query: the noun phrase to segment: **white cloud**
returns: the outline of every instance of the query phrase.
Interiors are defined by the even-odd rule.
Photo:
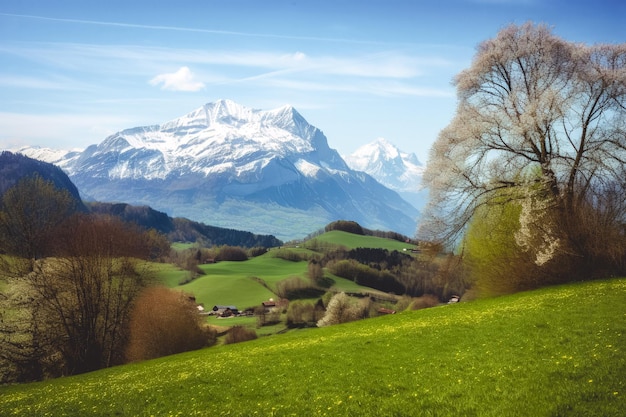
[[[195,80],[195,76],[187,66],[183,66],[177,71],[173,73],[166,73],[158,75],[150,80],[150,84],[154,86],[161,85],[161,89],[165,90],[194,92],[201,90],[205,87],[205,84],[199,81]]]

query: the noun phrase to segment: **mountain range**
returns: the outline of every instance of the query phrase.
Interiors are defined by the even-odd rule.
[[[147,205],[176,217],[185,217],[208,224],[263,234],[272,234],[283,240],[299,238],[335,220],[353,220],[370,229],[390,230],[411,236],[415,231],[418,210],[396,192],[385,186],[366,173],[350,168],[336,150],[330,148],[323,132],[310,124],[291,105],[265,111],[248,108],[229,100],[221,100],[202,106],[183,116],[160,125],[144,126],[122,130],[81,151],[64,152],[33,148],[20,149],[23,154],[59,165],[77,186],[85,200],[128,203],[136,205]]]

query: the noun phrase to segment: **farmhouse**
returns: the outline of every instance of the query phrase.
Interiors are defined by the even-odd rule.
[[[268,301],[266,301],[262,302],[262,307],[263,307],[265,312],[267,313],[273,311],[276,307],[276,302],[271,299]]]
[[[236,306],[215,305],[212,309],[213,315],[216,315],[220,317],[229,317],[239,315],[239,312]]]

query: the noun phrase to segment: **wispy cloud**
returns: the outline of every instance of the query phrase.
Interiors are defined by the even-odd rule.
[[[335,42],[342,43],[383,45],[384,42],[369,40],[362,40],[342,38],[333,38],[308,36],[281,35],[266,33],[260,33],[236,31],[231,31],[201,28],[195,28],[175,26],[157,25],[151,25],[119,22],[88,20],[82,19],[56,18],[44,16],[20,14],[0,13],[0,16],[3,16],[68,23],[128,28],[149,30],[170,31],[199,33],[245,37],[282,39],[308,41],[312,41]]]
[[[450,61],[442,57],[422,57],[394,51],[364,54],[349,53],[333,55],[314,55],[298,51],[291,53],[267,50],[263,51],[208,49],[180,49],[126,45],[107,45],[64,43],[16,43],[0,45],[0,52],[16,55],[31,60],[66,69],[96,70],[104,65],[109,69],[117,68],[117,71],[146,70],[165,65],[170,66],[174,62],[216,66],[233,66],[245,68],[263,68],[275,70],[285,70],[323,74],[354,76],[358,77],[407,78],[418,76],[427,68],[449,66]],[[116,61],[124,61],[125,65],[119,66]]]
[[[203,87],[187,67],[193,64],[195,74],[202,74],[201,79],[206,84],[211,82],[224,83],[245,81],[264,80],[298,74],[302,81],[327,77],[331,82],[338,77],[343,78],[342,83],[353,83],[358,78],[383,79],[412,79],[434,71],[446,70],[453,66],[453,61],[443,56],[421,56],[415,51],[385,51],[373,53],[339,52],[333,55],[310,54],[302,51],[290,52],[266,50],[180,49],[131,45],[107,45],[64,43],[26,43],[0,44],[0,53],[16,55],[64,71],[76,71],[95,74],[101,73],[131,75],[151,78],[153,84],[161,84],[164,89],[182,89],[195,92]],[[173,73],[167,71],[174,62],[186,65]],[[155,69],[160,75],[154,76]]]
[[[154,86],[160,85],[163,90],[177,91],[194,92],[201,90],[205,87],[205,84],[196,80],[194,75],[187,66],[183,66],[173,73],[166,73],[158,75],[151,79],[149,83]]]

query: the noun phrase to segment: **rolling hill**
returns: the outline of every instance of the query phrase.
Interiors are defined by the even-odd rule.
[[[187,284],[177,287],[195,295],[197,301],[207,307],[215,305],[234,305],[241,309],[259,305],[263,301],[276,296],[272,291],[279,281],[295,276],[306,278],[308,261],[304,260],[296,262],[275,257],[277,249],[272,249],[266,254],[244,261],[227,261],[199,266],[206,273]],[[320,241],[342,246],[350,249],[358,247],[365,248],[378,248],[401,251],[412,246],[398,241],[371,236],[363,236],[335,230],[323,234],[315,238]],[[335,291],[364,292],[378,292],[370,288],[358,285],[348,279],[333,277],[335,283],[331,289]],[[292,247],[281,249],[311,255],[315,253],[302,248]]]

